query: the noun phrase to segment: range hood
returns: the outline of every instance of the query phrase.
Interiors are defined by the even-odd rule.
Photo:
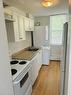
[[[5,16],[5,21],[12,22],[16,21],[14,20],[12,15],[8,14],[3,15]]]
[[[13,15],[9,13],[5,12],[4,13],[5,21],[10,22],[14,22],[16,20],[13,19]],[[6,9],[10,7],[7,3],[3,2],[4,12],[5,10]]]
[[[5,17],[5,21],[10,22],[15,22],[15,20],[14,19]]]
[[[10,6],[5,2],[3,2],[3,7],[5,8]]]

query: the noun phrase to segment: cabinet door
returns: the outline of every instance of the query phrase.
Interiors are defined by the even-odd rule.
[[[34,84],[35,80],[35,70],[34,61],[32,61],[31,64],[32,64],[31,71],[31,77],[32,79],[31,78],[32,82],[32,86]]]
[[[33,19],[29,19],[30,23],[29,21],[30,27],[30,31],[34,31],[34,20]]]
[[[50,53],[50,49],[45,48],[47,49],[43,48],[42,52],[43,51],[42,57],[43,59],[43,64],[45,65],[49,65]]]
[[[42,65],[42,50],[40,50],[39,53],[39,71]]]
[[[14,35],[13,35],[15,39],[15,41],[19,41],[19,33],[18,22],[18,18],[17,14],[13,14],[13,19],[16,21],[13,22],[14,30]]]
[[[38,75],[37,64],[37,60],[35,56],[34,60],[31,61],[32,66],[31,71],[32,84],[33,85]]]
[[[40,50],[39,53],[37,55],[37,65],[38,73],[39,73],[42,63],[42,52]]]
[[[18,21],[19,19],[18,23],[19,31],[19,39],[22,40],[26,40],[26,36],[24,23],[24,17],[23,16],[19,16]]]
[[[24,18],[25,22],[25,31],[29,31],[29,18],[26,17]]]
[[[42,64],[42,56],[41,51],[40,51],[31,62],[32,66],[31,71],[32,85],[34,84],[35,80],[36,80],[40,69]]]

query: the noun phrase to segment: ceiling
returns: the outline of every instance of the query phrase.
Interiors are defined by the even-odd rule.
[[[4,0],[4,2],[10,5],[18,8],[22,10],[23,10],[28,13],[28,12],[33,14],[35,16],[43,16],[50,15],[63,13],[67,13],[67,7],[68,9],[67,3],[68,5],[67,0],[52,0],[53,2],[53,6],[46,8],[44,8],[41,4],[42,0]]]

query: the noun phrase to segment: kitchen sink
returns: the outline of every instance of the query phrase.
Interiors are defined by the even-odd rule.
[[[31,47],[27,48],[28,51],[35,51],[39,50],[39,48]]]

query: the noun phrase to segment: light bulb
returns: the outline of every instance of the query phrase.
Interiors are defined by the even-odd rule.
[[[42,5],[45,7],[48,7],[52,5],[52,2],[45,0],[46,1],[42,1]]]

